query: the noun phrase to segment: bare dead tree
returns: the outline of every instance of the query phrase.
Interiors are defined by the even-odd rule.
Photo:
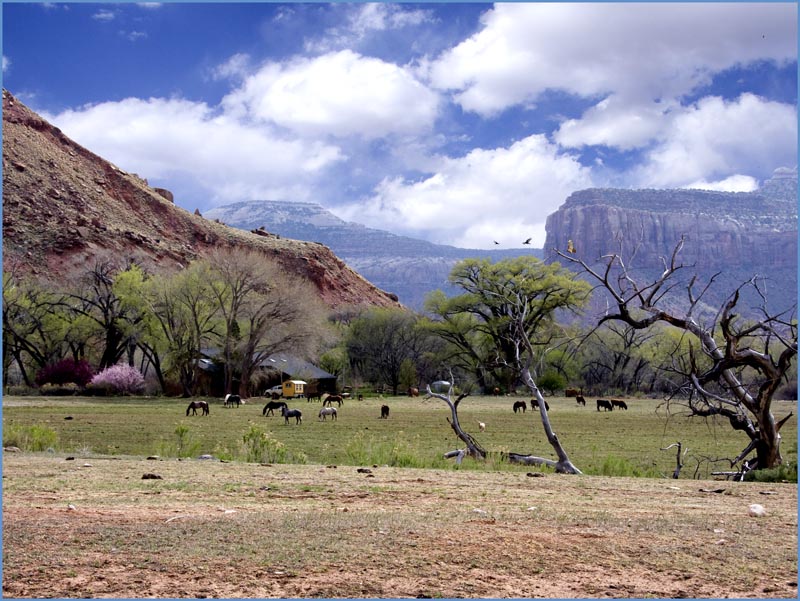
[[[682,443],[679,441],[661,449],[663,451],[665,451],[675,447],[677,447],[676,460],[676,468],[673,473],[672,478],[677,479],[679,478],[680,472],[684,465],[682,461],[689,449],[687,448],[682,450]]]
[[[431,390],[430,385],[427,386],[427,393],[426,398],[437,398],[445,402],[451,410],[451,418],[448,418],[448,422],[456,435],[460,439],[466,444],[466,449],[456,449],[445,454],[446,458],[456,457],[456,463],[460,464],[464,456],[468,455],[476,459],[485,459],[487,454],[478,442],[468,432],[464,431],[460,424],[458,417],[458,405],[470,393],[462,393],[454,400],[452,400],[453,380],[451,375],[450,385],[447,394],[436,393]]]
[[[796,303],[780,314],[768,311],[765,293],[756,276],[737,287],[715,314],[702,323],[698,316],[704,305],[703,299],[719,274],[715,274],[701,287],[696,274],[686,283],[677,275],[686,268],[678,259],[684,243],[683,236],[675,246],[669,258],[661,257],[664,269],[661,275],[644,284],[637,281],[619,252],[602,256],[603,269],[593,269],[582,258],[556,250],[557,254],[569,262],[580,266],[584,272],[612,297],[617,310],[610,309],[598,322],[621,321],[636,329],[646,329],[661,321],[686,332],[691,342],[683,373],[688,400],[682,401],[691,415],[705,417],[720,416],[728,420],[732,428],[747,435],[749,442],[740,454],[730,462],[733,468],[755,451],[755,460],[747,464],[755,469],[774,467],[782,462],[780,451],[780,428],[792,414],[777,423],[771,411],[773,396],[785,378],[797,353]],[[750,287],[761,301],[756,318],[740,320],[737,307],[744,287]],[[684,287],[685,298],[677,294]]]

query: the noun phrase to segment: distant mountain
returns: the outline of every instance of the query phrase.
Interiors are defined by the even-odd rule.
[[[316,203],[256,200],[230,204],[207,211],[204,216],[237,228],[253,231],[264,231],[286,237],[320,243],[328,247],[349,266],[379,288],[396,294],[404,305],[417,310],[422,308],[425,296],[432,290],[441,289],[451,294],[456,291],[446,281],[455,263],[466,258],[486,257],[496,260],[523,255],[542,257],[541,249],[519,249],[497,250],[464,249],[393,234],[389,232],[342,220]]]

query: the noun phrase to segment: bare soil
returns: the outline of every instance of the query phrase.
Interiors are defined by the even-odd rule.
[[[3,596],[8,597],[283,597],[607,597],[716,597],[795,598],[797,593],[797,490],[795,485],[686,480],[639,479],[378,467],[263,465],[209,461],[152,460],[3,453]],[[748,515],[751,504],[763,505],[766,516]]]

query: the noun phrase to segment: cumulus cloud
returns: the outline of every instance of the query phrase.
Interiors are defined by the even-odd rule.
[[[793,4],[732,3],[638,4],[511,3],[499,4],[482,16],[482,29],[431,63],[428,73],[434,86],[452,92],[455,100],[466,110],[489,117],[511,106],[532,102],[546,89],[557,89],[585,97],[617,95],[629,100],[676,98],[708,82],[712,74],[728,68],[758,60],[790,61],[796,58],[797,10]]]
[[[397,133],[404,134],[424,131],[432,126],[439,109],[439,97],[416,79],[408,69],[375,58],[364,57],[347,49],[313,58],[299,58],[286,63],[269,62],[243,82],[242,86],[225,97],[222,104],[227,112],[262,122],[271,122],[303,135],[360,136],[367,139],[378,138]]]
[[[519,247],[525,238],[532,237],[534,246],[543,245],[545,236],[544,226],[547,215],[556,209],[572,191],[592,185],[590,173],[570,155],[563,154],[542,135],[533,135],[519,141],[507,148],[476,149],[459,158],[441,158],[435,173],[417,181],[408,181],[399,177],[387,177],[376,187],[373,197],[335,210],[341,217],[391,231],[421,236],[438,242],[473,248],[491,248],[495,240],[504,245]]]
[[[631,174],[632,181],[641,185],[663,187],[687,186],[699,181],[711,181],[715,178],[725,178],[733,174],[770,173],[777,165],[796,165],[797,133],[797,114],[794,106],[767,100],[752,94],[744,94],[734,101],[727,101],[718,97],[707,97],[677,113],[664,133],[663,139],[646,155],[643,165]]]
[[[9,58],[4,55],[2,57],[2,72],[5,73],[9,71],[11,67],[12,62]]]
[[[318,142],[284,138],[266,126],[256,127],[244,124],[211,108],[205,104],[181,99],[132,99],[103,103],[45,116],[72,138],[123,168],[149,178],[165,178],[177,174],[189,174],[206,189],[211,200],[222,201],[237,201],[243,198],[308,199],[314,177],[343,158],[338,147]]]

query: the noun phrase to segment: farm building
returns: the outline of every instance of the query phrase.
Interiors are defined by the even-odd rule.
[[[301,380],[307,383],[304,394],[336,393],[337,387],[337,377],[306,361],[287,354],[273,354],[259,364],[259,368],[269,372],[276,372],[275,383],[283,384],[288,380]]]
[[[304,381],[303,395],[312,394],[320,394],[324,392],[335,393],[337,389],[337,377],[323,370],[309,362],[291,355],[281,353],[271,355],[258,364],[257,369],[263,373],[262,382],[257,390],[250,390],[251,395],[261,395],[265,389],[273,386],[281,385],[290,380]],[[224,373],[221,353],[219,349],[208,348],[201,352],[202,358],[198,360],[196,393],[207,396],[224,396]],[[299,396],[293,392],[291,396]]]

